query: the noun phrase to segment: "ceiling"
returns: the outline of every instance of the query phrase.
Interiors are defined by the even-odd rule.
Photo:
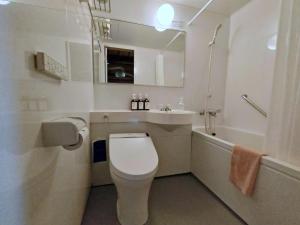
[[[230,15],[239,9],[250,1],[251,0],[215,0],[215,1],[211,3],[208,9],[210,11],[226,15]],[[173,3],[179,4],[200,9],[201,8],[209,1],[207,0],[168,0],[168,2]]]

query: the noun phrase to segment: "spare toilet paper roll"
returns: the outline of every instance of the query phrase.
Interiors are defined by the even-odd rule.
[[[89,132],[88,128],[83,128],[83,129],[79,131],[79,139],[78,143],[77,143],[73,145],[63,146],[64,149],[71,151],[75,150],[81,147],[82,145],[86,140],[88,138]]]

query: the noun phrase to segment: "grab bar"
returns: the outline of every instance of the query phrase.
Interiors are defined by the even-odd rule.
[[[267,118],[267,113],[252,100],[250,99],[249,98],[247,94],[245,94],[241,96],[243,100],[244,100],[249,104],[260,113],[265,117]]]

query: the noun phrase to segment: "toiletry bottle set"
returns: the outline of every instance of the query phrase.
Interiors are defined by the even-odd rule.
[[[132,94],[131,105],[131,110],[135,111],[138,110],[150,110],[150,102],[148,94],[145,94],[143,98],[143,96],[144,95],[140,94],[139,93],[138,98],[136,94]]]

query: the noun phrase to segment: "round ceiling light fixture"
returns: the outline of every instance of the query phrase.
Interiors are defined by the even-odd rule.
[[[0,5],[7,5],[11,3],[10,0],[0,0]]]
[[[173,20],[174,20],[175,12],[173,6],[167,3],[168,4],[165,4],[161,5],[156,14],[156,16],[158,23],[164,27],[166,26],[170,26],[171,25]]]

